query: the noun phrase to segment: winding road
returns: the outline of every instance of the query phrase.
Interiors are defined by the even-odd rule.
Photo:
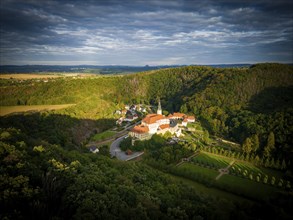
[[[120,143],[122,142],[124,138],[128,136],[129,135],[125,135],[123,136],[118,138],[114,141],[112,143],[110,146],[110,153],[112,157],[115,157],[120,160],[127,161],[135,158],[140,156],[145,152],[134,152],[133,154],[129,155],[128,155],[123,151],[121,151],[120,147]]]

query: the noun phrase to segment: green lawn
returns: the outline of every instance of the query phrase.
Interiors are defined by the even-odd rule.
[[[101,133],[94,135],[92,138],[93,141],[102,141],[107,139],[115,135],[116,133],[117,132],[106,130],[108,131],[105,131]]]

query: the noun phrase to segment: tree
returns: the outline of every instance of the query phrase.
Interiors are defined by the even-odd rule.
[[[267,144],[264,149],[263,155],[266,157],[267,157],[271,156],[271,152],[275,149],[275,140],[274,133],[272,132],[270,132],[268,137]]]
[[[188,109],[186,105],[186,104],[183,104],[180,109],[180,112],[185,113],[189,112],[188,111]]]
[[[271,168],[275,168],[275,161],[273,157],[270,162],[270,166]]]
[[[284,159],[282,160],[281,169],[283,170],[287,168],[285,160]]]
[[[275,163],[275,167],[276,169],[280,169],[280,160],[278,159]]]
[[[259,138],[257,134],[255,134],[251,137],[252,145],[252,151],[255,152],[259,149]]]
[[[247,154],[245,158],[246,161],[250,161],[250,157],[251,158],[249,154]]]
[[[247,154],[249,154],[252,150],[252,142],[250,138],[246,138],[242,146],[242,150]]]
[[[209,142],[209,132],[206,130],[204,130],[203,136],[203,140],[205,144],[208,144]]]
[[[190,146],[190,150],[194,151],[195,152],[197,147],[195,143],[191,143]],[[208,147],[208,149],[209,149],[209,148]]]
[[[271,180],[271,184],[274,185],[276,180],[277,179],[273,176]]]
[[[266,185],[268,181],[268,176],[267,175],[263,178],[265,179],[263,181]]]
[[[270,162],[269,158],[266,158],[264,165],[265,167],[269,167],[270,166]]]
[[[254,159],[254,162],[257,166],[259,164],[260,160],[259,156],[257,154]]]

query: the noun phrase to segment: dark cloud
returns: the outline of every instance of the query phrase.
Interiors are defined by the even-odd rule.
[[[292,1],[246,0],[248,1],[218,0],[197,1],[189,0],[151,0],[147,1],[139,0],[90,0],[78,1],[71,0],[49,1],[27,0],[2,0],[0,7],[0,29],[1,39],[0,64],[17,64],[36,63],[43,64],[66,63],[79,64],[83,63],[96,64],[177,64],[210,63],[260,62],[269,61],[292,62],[293,22],[291,9],[293,5]]]

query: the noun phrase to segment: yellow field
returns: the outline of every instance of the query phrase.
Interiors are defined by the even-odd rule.
[[[77,77],[77,76],[81,77],[85,77],[96,76],[95,74],[91,74],[77,73],[67,73],[65,74],[0,74],[0,79],[12,79],[21,80],[38,79],[47,79],[52,78],[69,77]]]
[[[75,105],[76,104],[64,104],[60,105],[39,105],[21,106],[0,106],[0,116],[8,115],[9,114],[18,112],[35,111],[51,110],[55,110],[62,109]]]

